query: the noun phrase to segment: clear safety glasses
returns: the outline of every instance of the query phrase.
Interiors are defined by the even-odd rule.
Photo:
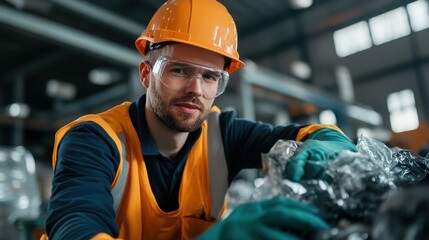
[[[152,68],[153,75],[167,87],[172,90],[177,91],[182,91],[192,83],[196,78],[200,79],[203,96],[208,99],[216,98],[224,92],[229,79],[229,75],[226,71],[186,62],[175,60],[164,56],[157,59]]]

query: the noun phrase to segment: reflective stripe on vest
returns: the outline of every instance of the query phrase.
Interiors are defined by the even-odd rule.
[[[211,112],[207,118],[208,126],[208,149],[209,167],[210,191],[212,203],[212,218],[219,219],[222,212],[222,208],[224,203],[225,197],[228,187],[228,170],[225,157],[222,138],[220,129],[219,118],[220,112]]]
[[[228,170],[225,157],[219,121],[220,112],[210,112],[207,119],[208,131],[208,147],[210,190],[212,205],[212,218],[219,219],[222,213],[222,209],[228,187]],[[128,174],[129,166],[126,156],[127,156],[126,147],[126,140],[124,134],[120,133],[118,137],[120,140],[123,152],[122,159],[121,159],[123,166],[117,182],[111,191],[114,201],[114,208],[117,215],[118,213],[122,198],[126,185]]]
[[[119,176],[115,185],[112,189],[111,192],[114,202],[114,208],[117,215],[119,210],[123,194],[126,185],[128,173],[129,165],[127,160],[126,144],[126,140],[125,136],[123,132],[122,132],[118,134],[118,137],[121,143],[122,151],[122,158],[124,159],[121,159],[122,165],[122,170],[120,175]],[[125,159],[125,161],[122,160]]]

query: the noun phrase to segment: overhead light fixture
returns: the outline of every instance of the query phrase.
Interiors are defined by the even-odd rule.
[[[309,7],[313,4],[313,0],[291,0],[289,1],[292,8],[297,9],[304,9]]]
[[[311,77],[312,73],[312,71],[308,64],[302,61],[295,61],[291,63],[290,68],[291,72],[297,77],[301,79],[307,79]]]
[[[319,113],[319,119],[321,124],[337,124],[337,119],[335,114],[332,110],[326,109],[328,110],[324,110]]]
[[[60,81],[55,79],[50,79],[52,80],[49,80],[46,86],[46,94],[50,97],[60,100],[73,100],[76,95],[77,90],[76,89],[75,85],[74,85],[70,83]]]
[[[91,83],[97,85],[108,85],[116,82],[120,80],[122,76],[122,75],[119,71],[111,69],[103,68],[98,68],[90,71],[88,75],[88,78]]]
[[[11,104],[6,107],[6,114],[12,117],[21,118],[25,118],[29,116],[30,112],[30,107],[27,105],[28,104],[15,102]]]

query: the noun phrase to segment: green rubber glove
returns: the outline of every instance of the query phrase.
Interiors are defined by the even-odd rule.
[[[341,151],[346,150],[356,152],[357,150],[353,142],[346,136],[340,132],[329,128],[322,128],[312,133],[304,142],[287,164],[285,171],[285,177],[290,180],[298,182],[302,179],[323,179],[324,174],[327,164],[326,160],[333,157],[337,156]]]
[[[217,223],[197,238],[199,240],[237,239],[238,240],[247,239],[272,239],[291,240],[300,239],[299,234],[308,234],[315,231],[324,231],[329,229],[329,225],[319,217],[317,208],[289,199],[282,197],[277,197],[272,199],[259,202],[255,202],[244,204],[238,207],[225,219]]]

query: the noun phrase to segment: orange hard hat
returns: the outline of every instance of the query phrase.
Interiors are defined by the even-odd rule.
[[[237,32],[234,20],[225,7],[220,3],[215,0],[169,0],[159,8],[152,18],[147,27],[136,41],[136,47],[143,56],[146,56],[148,43],[177,42],[192,45],[218,53],[230,59],[230,63],[225,70],[230,73],[244,66],[243,62],[239,60],[239,55],[237,51]]]

